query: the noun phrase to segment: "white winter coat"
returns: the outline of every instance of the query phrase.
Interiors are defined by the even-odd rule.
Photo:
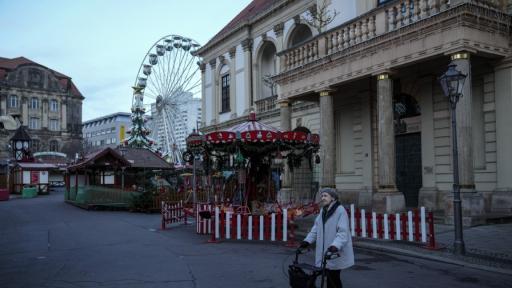
[[[315,220],[314,225],[308,235],[304,240],[312,244],[316,241],[315,264],[317,267],[321,267],[322,263],[322,258],[329,246],[336,246],[339,250],[340,257],[332,260],[327,260],[326,268],[332,270],[344,269],[348,268],[354,264],[354,255],[352,243],[352,238],[350,233],[348,216],[345,208],[340,204],[336,209],[336,210],[327,220],[325,224],[323,224],[321,211]]]

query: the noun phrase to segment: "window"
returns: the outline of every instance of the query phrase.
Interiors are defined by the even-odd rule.
[[[32,99],[31,97],[30,105],[30,109],[39,109],[39,99],[34,97]]]
[[[117,143],[117,139],[116,138],[112,138],[111,141],[112,144],[116,144]]]
[[[12,108],[17,108],[18,106],[18,97],[15,95],[10,95],[9,98],[9,107]]]
[[[54,140],[51,140],[49,144],[50,151],[57,152],[59,148],[58,141]]]
[[[39,129],[39,118],[31,117],[29,121],[29,129]]]
[[[378,0],[378,5],[381,5],[386,3],[392,0]]]
[[[60,129],[59,124],[59,120],[55,119],[50,119],[50,125],[49,129],[52,131],[59,131]]]
[[[50,111],[55,112],[59,111],[58,110],[58,104],[57,100],[51,100],[50,103]]]
[[[229,111],[230,107],[229,99],[230,81],[230,75],[228,74],[223,76],[222,77],[222,83],[221,88],[222,86],[221,95],[221,113],[224,113]]]
[[[31,142],[31,152],[38,152],[40,149],[40,140],[36,139],[32,139]]]

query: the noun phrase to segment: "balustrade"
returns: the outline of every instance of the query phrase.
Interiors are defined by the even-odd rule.
[[[350,47],[370,40],[375,37],[401,28],[418,21],[432,16],[442,12],[450,8],[454,0],[397,0],[389,3],[369,12],[324,33],[299,46],[286,50],[281,56],[284,64],[283,71],[285,71],[299,67],[315,61],[327,55],[333,54],[344,50]],[[501,4],[500,0],[468,0],[456,2],[459,3],[467,2],[486,8],[507,10],[506,4]]]
[[[261,113],[269,111],[271,111],[277,108],[277,96],[272,96],[259,100],[255,101],[257,113]]]

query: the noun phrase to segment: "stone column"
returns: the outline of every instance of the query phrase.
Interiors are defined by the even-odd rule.
[[[67,99],[62,101],[61,102],[61,130],[64,132],[68,132],[67,129]]]
[[[493,191],[492,198],[491,211],[497,213],[510,214],[512,211],[512,147],[509,143],[512,143],[512,136],[511,129],[512,117],[511,113],[512,109],[512,59],[505,59],[496,69],[495,76],[495,95],[496,117],[496,142],[497,158],[497,186],[495,191]]]
[[[276,36],[276,53],[283,51],[285,46],[284,43],[283,30],[284,32],[284,23],[280,22],[273,27],[273,30]],[[281,61],[276,61],[276,73],[279,73],[281,70]]]
[[[7,104],[6,106],[7,100],[7,94],[1,94],[0,97],[0,116],[7,115]]]
[[[472,124],[472,82],[470,56],[469,52],[459,52],[450,56],[453,64],[457,65],[456,69],[466,75],[462,94],[456,107],[457,142],[458,148],[458,159],[459,177],[460,195],[462,202],[462,221],[464,226],[471,226],[484,223],[485,206],[482,194],[475,190],[474,175]],[[445,221],[448,225],[453,223],[453,194],[449,193],[445,199],[446,207],[446,217]]]
[[[206,113],[205,108],[206,104],[205,89],[205,85],[206,81],[205,74],[206,65],[203,61],[199,61],[201,62],[198,62],[199,68],[201,72],[201,121],[201,127],[205,127],[206,125]]]
[[[419,201],[418,206],[423,206],[431,210],[438,210],[442,209],[443,203],[436,185],[435,172],[435,156],[434,133],[434,116],[433,85],[439,85],[437,81],[431,76],[427,76],[418,80],[419,87],[418,94],[421,110],[421,150],[422,172],[422,186],[419,191]]]
[[[245,96],[245,102],[246,104],[244,114],[248,114],[250,110],[251,111],[253,103],[252,102],[253,99],[252,94],[252,47],[253,41],[249,37],[241,42],[244,54],[244,76],[245,92],[244,90]]]
[[[27,126],[29,125],[28,108],[28,98],[24,96],[21,97],[22,113],[22,117],[23,125]]]
[[[335,140],[334,117],[333,98],[332,93],[335,91],[329,90],[320,91],[320,153],[322,169],[322,174],[320,184],[321,189],[325,187],[335,188]]]
[[[283,164],[282,179],[281,188],[279,194],[279,199],[280,203],[286,203],[290,201],[292,194],[291,185],[292,187],[292,175],[287,162],[283,157]],[[288,99],[283,99],[279,101],[280,109],[280,131],[291,131],[291,104]]]
[[[397,190],[395,182],[396,178],[395,155],[395,138],[393,116],[393,108],[392,104],[393,98],[393,82],[388,73],[382,73],[377,76],[377,86],[378,142],[378,191],[374,194],[373,201],[373,211],[392,213],[405,210],[405,200],[404,195]]]
[[[212,93],[211,91],[212,99],[212,117],[210,125],[211,124],[218,124],[217,120],[219,112],[218,105],[217,106],[218,100],[218,95],[217,93],[218,89],[218,85],[216,69],[216,57],[209,62],[211,73],[211,85]]]
[[[457,70],[466,75],[467,75],[464,83],[463,94],[458,103],[456,109],[457,134],[459,162],[459,176],[461,191],[466,190],[474,190],[475,187],[474,182],[473,155],[472,121],[472,82],[470,60],[470,55],[466,52],[462,52],[451,55],[452,63],[457,65]]]
[[[237,117],[236,93],[236,53],[237,47],[235,46],[229,50],[230,62],[230,98],[231,118],[233,119]]]
[[[49,114],[48,99],[42,99],[42,128],[48,128],[48,123],[49,119],[48,118]]]

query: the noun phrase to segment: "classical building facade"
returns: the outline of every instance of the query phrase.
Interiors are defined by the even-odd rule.
[[[29,134],[32,140],[31,152],[53,151],[65,153],[71,158],[82,149],[82,102],[84,98],[80,92],[69,77],[23,57],[9,59],[0,57],[0,144],[0,158],[9,158],[11,154],[7,142],[19,125],[27,126]]]
[[[462,96],[456,109],[459,171],[462,192],[464,223],[468,225],[479,223],[494,215],[512,214],[512,145],[512,115],[512,67],[510,42],[511,4],[507,1],[435,0],[365,0],[271,1],[255,0],[199,51],[204,60],[201,66],[203,73],[203,118],[206,131],[238,121],[251,109],[257,109],[262,120],[284,129],[302,125],[321,136],[319,186],[337,188],[344,202],[381,211],[399,211],[407,207],[425,206],[445,215],[447,222],[452,221],[452,188],[453,184],[451,122],[448,98],[443,95],[438,79],[451,63],[467,75]],[[335,14],[334,20],[324,25],[311,21],[311,15],[327,18]],[[231,81],[226,86],[226,75]],[[227,86],[229,98],[224,94]]]

